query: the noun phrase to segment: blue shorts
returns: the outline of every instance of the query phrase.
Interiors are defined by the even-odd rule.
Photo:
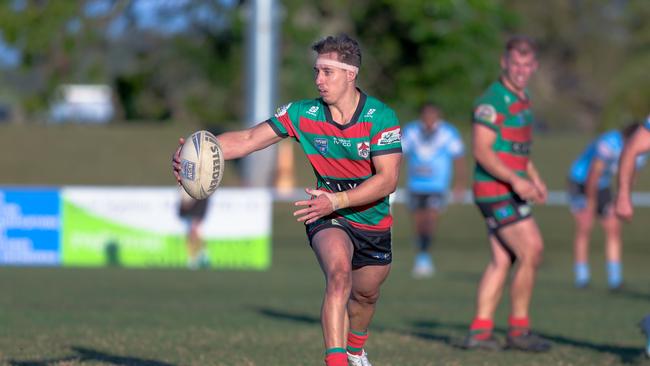
[[[587,199],[585,193],[585,186],[586,185],[569,180],[568,187],[569,204],[570,206],[571,212],[576,213],[585,209],[587,204]],[[599,217],[604,217],[608,215],[612,207],[612,198],[611,189],[608,187],[603,189],[599,189],[597,193],[597,202],[596,211]]]
[[[408,201],[408,206],[409,210],[413,211],[427,209],[432,209],[438,211],[442,211],[446,208],[447,204],[447,194],[438,192],[432,193],[423,193],[409,192]]]

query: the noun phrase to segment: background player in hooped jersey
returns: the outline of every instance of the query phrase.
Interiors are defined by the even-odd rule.
[[[407,187],[409,193],[408,202],[409,209],[413,214],[416,232],[416,247],[418,252],[415,258],[412,274],[416,278],[430,277],[435,273],[435,267],[429,249],[433,240],[439,216],[446,206],[447,195],[452,176],[455,172],[455,183],[453,191],[453,199],[462,201],[466,184],[466,169],[464,155],[464,147],[461,136],[453,125],[443,120],[440,109],[430,101],[423,104],[420,110],[420,119],[407,124],[403,129],[402,138],[403,153],[408,165],[407,172],[408,176]]]
[[[532,138],[533,119],[526,87],[531,77],[537,68],[536,53],[533,42],[525,37],[513,37],[507,42],[505,51],[501,58],[502,73],[500,80],[492,84],[475,104],[473,130],[473,154],[476,161],[473,190],[475,201],[487,223],[492,256],[479,284],[475,317],[470,326],[470,331],[463,344],[465,348],[501,349],[501,345],[493,335],[494,313],[500,300],[509,271],[516,259],[518,265],[510,286],[511,310],[506,341],[508,348],[539,352],[550,349],[550,343],[530,331],[529,310],[536,272],[542,256],[543,242],[539,229],[531,214],[531,208],[528,202],[544,203],[548,194],[546,187],[529,157]]]
[[[370,366],[364,348],[368,327],[374,313],[380,286],[389,274],[392,259],[391,248],[392,217],[389,210],[388,195],[396,189],[401,158],[401,136],[398,121],[392,109],[357,88],[356,83],[361,61],[361,53],[358,42],[345,35],[328,37],[316,43],[313,47],[317,54],[314,69],[315,83],[321,98],[297,101],[280,108],[274,117],[250,129],[220,134],[217,138],[222,148],[225,160],[244,156],[278,142],[283,138],[292,137],[301,145],[316,175],[317,188],[306,190],[313,198],[294,203],[300,208],[294,213],[298,221],[305,223],[309,242],[325,275],[326,285],[321,312],[321,321],[326,351],[325,362],[328,366]],[[179,161],[177,151],[173,168],[178,179]]]
[[[589,285],[590,275],[588,256],[589,242],[595,214],[599,217],[602,226],[606,234],[606,252],[608,283],[609,288],[613,290],[619,289],[622,283],[621,247],[622,247],[620,224],[618,217],[614,213],[610,186],[612,178],[618,167],[618,161],[624,145],[640,125],[636,123],[627,126],[620,130],[614,130],[603,133],[586,148],[572,164],[569,175],[569,194],[571,210],[576,222],[576,229],[574,241],[574,266],[575,284],[579,289]],[[647,158],[643,155],[638,155],[636,165],[638,167],[642,166]]]
[[[631,200],[631,191],[638,155],[645,153],[650,153],[650,115],[648,115],[641,128],[638,128],[625,146],[621,155],[619,164],[618,181],[618,192],[615,203],[615,212],[621,218],[627,221],[632,219],[634,212]],[[646,337],[646,345],[645,350],[646,356],[650,358],[650,314],[647,314],[639,324]]]

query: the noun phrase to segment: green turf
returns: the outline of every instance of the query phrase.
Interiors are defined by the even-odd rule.
[[[293,221],[290,204],[277,204],[274,225],[273,267],[266,272],[98,269],[0,268],[0,365],[141,365],[152,366],[175,365],[321,365],[323,356],[319,317],[323,279],[313,255],[307,245],[301,225]],[[431,280],[414,280],[409,276],[412,254],[409,220],[403,207],[397,205],[393,270],[383,290],[367,347],[375,366],[475,365],[639,365],[645,362],[641,355],[643,340],[635,324],[650,309],[647,259],[650,255],[644,224],[650,220],[650,210],[639,210],[634,224],[626,226],[625,259],[626,288],[621,293],[613,294],[606,291],[601,232],[595,236],[592,261],[594,281],[591,288],[579,291],[572,288],[570,215],[565,208],[539,207],[535,212],[546,239],[546,253],[533,302],[533,324],[538,331],[552,340],[555,346],[550,353],[534,355],[511,351],[498,353],[461,351],[452,345],[464,335],[472,315],[477,281],[488,257],[484,230],[476,210],[470,206],[451,206],[442,222],[435,252],[439,274]],[[505,300],[496,316],[497,327],[502,337],[509,307]]]

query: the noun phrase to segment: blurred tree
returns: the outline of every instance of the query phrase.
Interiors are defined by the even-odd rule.
[[[285,4],[286,20],[283,26],[283,65],[281,77],[282,97],[287,100],[314,95],[313,81],[310,77],[313,58],[308,46],[322,36],[346,32],[360,40],[363,53],[363,64],[360,75],[360,84],[367,92],[380,98],[395,108],[403,120],[416,116],[418,106],[425,100],[435,100],[453,118],[467,122],[473,100],[484,87],[498,75],[498,62],[503,32],[514,26],[514,16],[499,1],[483,0],[368,0],[352,2],[340,0],[314,3],[295,0],[286,0]]]
[[[542,2],[526,2],[508,0],[508,5],[520,14],[523,21],[516,27],[519,31],[531,34],[540,41],[541,69],[536,81],[533,85],[534,93],[539,96],[537,106],[550,125],[556,128],[576,128],[589,131],[600,130],[620,126],[634,118],[639,118],[649,112],[650,86],[650,26],[646,23],[650,13],[650,2],[642,0],[549,0]]]

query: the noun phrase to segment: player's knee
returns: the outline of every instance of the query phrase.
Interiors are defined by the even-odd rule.
[[[371,291],[352,291],[351,298],[355,301],[359,303],[372,305],[378,301],[380,292],[379,289],[376,289]]]
[[[491,265],[493,270],[500,271],[508,271],[510,268],[512,264],[510,258],[506,257],[495,257],[497,258],[493,258],[490,264]]]
[[[336,270],[331,272],[327,276],[327,281],[326,290],[328,294],[335,295],[343,296],[347,297],[351,290],[351,272],[344,270]]]
[[[534,242],[529,245],[522,255],[520,259],[522,263],[536,267],[540,265],[543,259],[543,245],[541,241],[537,242]]]

